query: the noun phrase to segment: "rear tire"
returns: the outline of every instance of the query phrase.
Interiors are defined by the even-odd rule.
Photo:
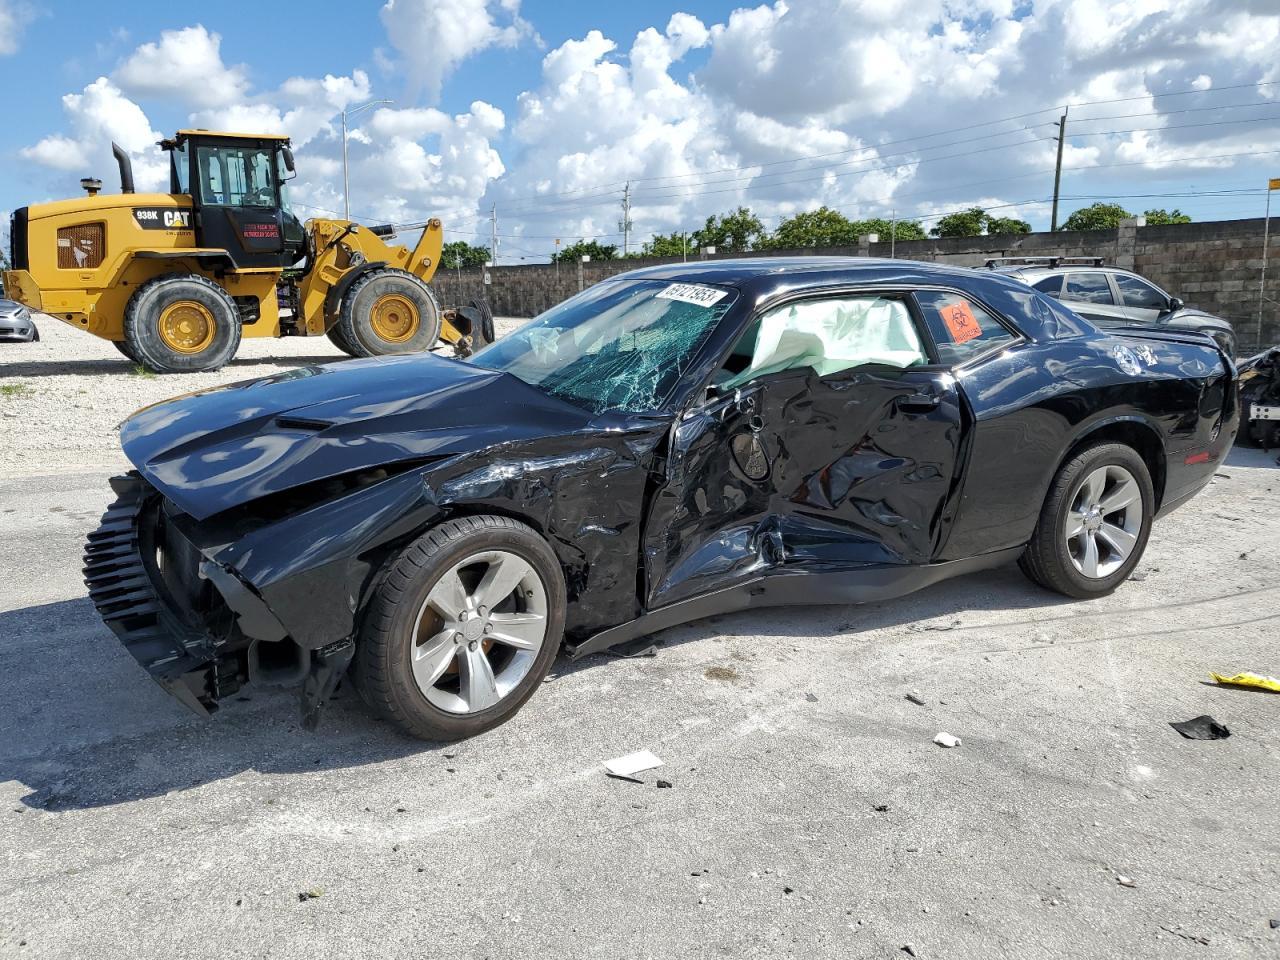
[[[239,312],[233,299],[214,282],[196,274],[172,274],[152,280],[142,285],[129,301],[124,320],[125,346],[121,351],[152,371],[159,373],[199,372],[216,370],[226,365],[236,353],[241,339],[241,328]]]
[[[133,353],[131,349],[127,343],[123,341],[111,341],[112,345],[125,357],[134,363],[139,363],[138,359]]]
[[[1052,484],[1032,537],[1018,563],[1023,571],[1033,581],[1050,590],[1073,598],[1086,599],[1109,594],[1125,581],[1140,560],[1148,540],[1154,512],[1154,490],[1146,464],[1133,448],[1117,443],[1103,443],[1082,450],[1062,465]]]
[[[413,736],[427,740],[455,740],[476,735],[506,722],[538,688],[558,653],[563,636],[566,601],[565,584],[557,558],[544,539],[526,525],[504,516],[473,516],[448,521],[428,531],[400,554],[376,589],[363,623],[356,654],[355,676],[362,698],[379,715]]]
[[[363,357],[418,353],[428,351],[439,338],[442,319],[438,305],[429,287],[410,272],[396,269],[379,269],[368,272],[356,281],[343,299],[337,326],[341,338],[350,346],[352,355]]]

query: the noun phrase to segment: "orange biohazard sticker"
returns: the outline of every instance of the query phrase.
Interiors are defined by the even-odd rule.
[[[941,315],[954,343],[963,344],[981,335],[982,331],[967,301],[960,300],[956,302],[939,308]]]

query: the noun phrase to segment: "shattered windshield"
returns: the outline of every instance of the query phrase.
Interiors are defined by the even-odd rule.
[[[645,411],[660,407],[681,380],[706,339],[737,297],[733,290],[707,285],[651,280],[618,280],[601,282],[541,315],[518,331],[477,352],[470,360],[480,366],[508,373],[555,396],[596,413]]]

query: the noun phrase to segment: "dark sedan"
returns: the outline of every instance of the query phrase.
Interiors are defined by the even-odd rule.
[[[946,578],[1016,561],[1037,585],[1083,599],[1115,591],[1138,563],[1154,522],[1207,484],[1238,428],[1233,367],[1215,344],[1196,333],[1103,331],[1022,283],[988,272],[895,261],[785,258],[670,265],[627,273],[590,288],[464,362],[424,354],[313,367],[175,399],[138,412],[122,426],[122,445],[137,470],[112,481],[118,497],[86,547],[86,581],[101,615],[154,678],[195,710],[205,711],[249,681],[299,684],[308,725],[347,670],[371,709],[424,739],[467,737],[507,720],[534,691],[563,646],[575,659],[689,619],[761,605],[864,602],[900,596]]]
[[[10,300],[0,299],[0,342],[34,342],[40,339],[38,331],[28,307]]]

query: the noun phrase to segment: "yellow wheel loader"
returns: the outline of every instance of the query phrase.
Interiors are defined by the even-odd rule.
[[[345,220],[313,219],[301,224],[286,202],[283,187],[296,171],[288,137],[184,130],[158,144],[170,158],[170,193],[136,194],[129,155],[113,143],[121,181],[121,194],[102,195],[100,180],[81,180],[87,197],[19,208],[11,216],[11,269],[2,276],[7,296],[114,343],[126,357],[158,373],[220,369],[234,356],[242,337],[326,336],[345,353],[362,357],[424,351],[443,340],[462,354],[493,340],[492,316],[482,301],[443,314],[429,286],[443,249],[441,221],[430,219],[413,250],[385,242],[396,231],[390,226],[365,227]]]

